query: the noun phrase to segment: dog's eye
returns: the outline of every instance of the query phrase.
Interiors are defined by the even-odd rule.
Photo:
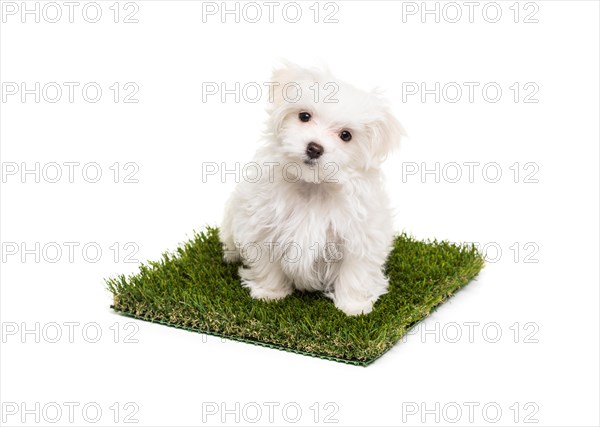
[[[352,135],[349,131],[345,130],[342,130],[344,131],[340,132],[339,136],[344,142],[348,142],[352,139]]]
[[[307,112],[302,112],[300,113],[299,114],[299,118],[302,122],[306,122],[310,121],[311,117],[311,114]]]

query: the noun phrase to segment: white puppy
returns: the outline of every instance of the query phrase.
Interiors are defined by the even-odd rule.
[[[378,297],[387,292],[388,283],[383,268],[394,238],[391,213],[383,186],[380,165],[390,151],[397,146],[404,132],[383,101],[376,93],[365,92],[334,78],[326,71],[302,68],[289,64],[274,72],[270,85],[272,89],[268,110],[270,116],[265,144],[257,153],[253,162],[245,166],[245,179],[239,183],[227,204],[220,234],[227,262],[243,261],[244,265],[239,270],[243,285],[249,289],[252,297],[267,300],[283,299],[297,289],[305,291],[322,291],[347,315],[369,313]]]

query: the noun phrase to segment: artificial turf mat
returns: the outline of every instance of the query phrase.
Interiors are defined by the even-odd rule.
[[[386,270],[390,280],[389,292],[378,299],[371,314],[349,317],[336,308],[331,300],[318,293],[296,293],[280,301],[267,302],[251,299],[248,289],[242,287],[237,272],[238,266],[222,262],[223,253],[216,228],[208,227],[183,244],[172,253],[164,253],[161,260],[141,265],[139,273],[126,277],[122,275],[105,281],[114,297],[114,310],[127,316],[202,333],[357,365],[368,365],[390,349],[409,329],[475,277],[484,265],[483,257],[473,245],[459,245],[443,241],[419,241],[404,234],[398,235],[386,265]]]

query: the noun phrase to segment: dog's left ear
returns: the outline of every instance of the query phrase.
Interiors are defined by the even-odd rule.
[[[386,159],[387,155],[399,148],[401,139],[407,135],[403,127],[390,111],[386,107],[381,113],[379,118],[375,119],[369,126],[371,138],[371,152],[374,158],[380,162]]]

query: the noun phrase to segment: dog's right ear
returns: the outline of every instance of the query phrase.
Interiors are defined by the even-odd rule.
[[[298,92],[303,83],[317,81],[316,71],[308,69],[287,61],[282,61],[282,65],[274,69],[270,81],[267,85],[269,89],[268,106],[268,111],[273,111],[282,105],[284,101],[297,99],[302,94]]]

